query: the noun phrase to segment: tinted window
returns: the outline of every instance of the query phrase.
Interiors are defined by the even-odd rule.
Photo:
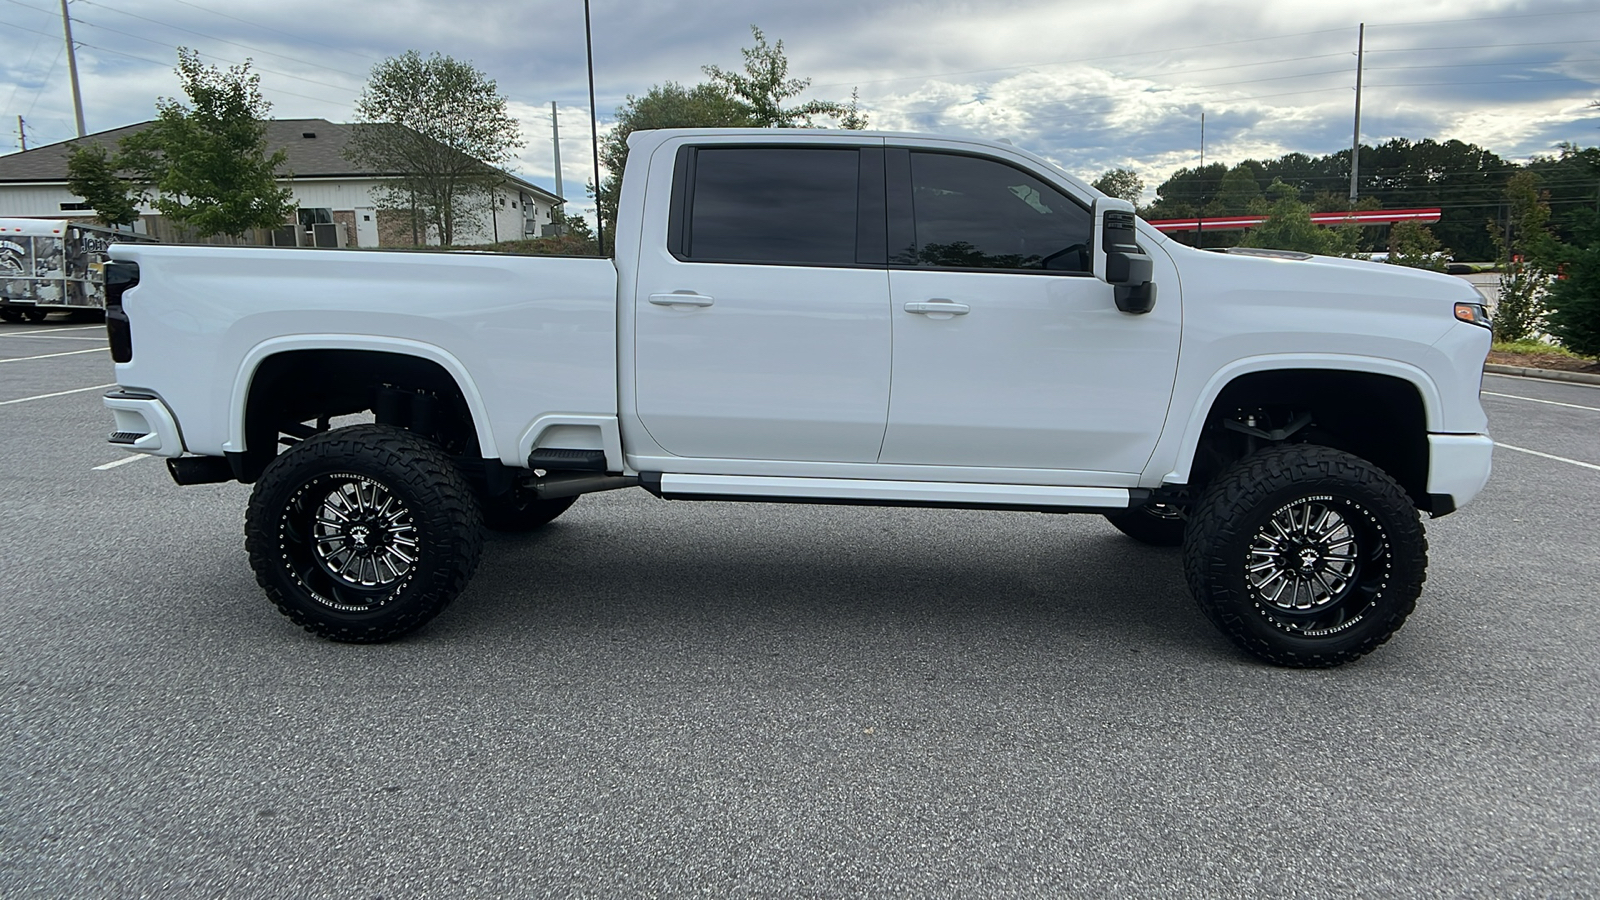
[[[950,154],[916,152],[910,153],[914,246],[897,251],[895,263],[928,267],[983,268],[1088,272],[1090,268],[1089,246],[1092,224],[1089,212],[1048,184],[1019,169],[993,160]]]
[[[857,253],[857,202],[859,155],[855,149],[743,148],[702,148],[697,152],[688,233],[684,252],[691,259],[834,265],[855,265]]]

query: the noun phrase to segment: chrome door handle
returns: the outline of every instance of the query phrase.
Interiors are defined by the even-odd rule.
[[[928,301],[908,301],[904,306],[904,310],[909,313],[926,315],[937,318],[947,318],[960,315],[967,315],[970,311],[970,306],[966,304],[943,299],[936,299]]]
[[[653,293],[649,295],[648,299],[651,304],[662,306],[676,306],[709,307],[714,303],[713,298],[690,291],[667,293]]]

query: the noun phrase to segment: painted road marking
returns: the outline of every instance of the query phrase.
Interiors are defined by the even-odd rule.
[[[42,329],[30,331],[12,332],[0,331],[0,336],[6,337],[15,336],[54,334],[63,332],[95,329],[96,330],[104,330],[105,326],[101,325],[92,325],[67,328]]]
[[[1488,391],[1480,391],[1482,395],[1522,400],[1532,402],[1565,407],[1584,410],[1600,412],[1600,407],[1594,407],[1568,403],[1494,392]]]
[[[103,465],[92,467],[96,471],[105,471],[144,459],[153,457],[149,454],[138,453]]]
[[[116,383],[99,385],[76,389],[4,401],[0,401],[0,406],[15,404],[97,390],[113,387]]]
[[[1600,465],[1584,462],[1529,449],[1506,444],[1496,441],[1495,446],[1573,465],[1593,470],[1600,471]]]
[[[0,363],[4,363],[35,360],[81,354],[89,353],[104,352],[110,348],[105,347],[82,350],[32,356],[28,357],[14,358],[0,358]]]

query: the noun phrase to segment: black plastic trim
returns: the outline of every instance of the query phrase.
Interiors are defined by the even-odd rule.
[[[175,482],[180,485],[190,485],[227,482],[235,479],[234,467],[229,459],[223,457],[205,456],[192,456],[166,459],[166,463],[169,473]]]
[[[532,469],[541,469],[549,471],[568,471],[605,472],[607,467],[606,456],[604,450],[551,448],[536,448],[529,454],[528,467]]]
[[[1457,510],[1457,506],[1452,495],[1446,494],[1437,494],[1429,493],[1428,497],[1429,503],[1429,511],[1432,518],[1439,518],[1451,514]]]

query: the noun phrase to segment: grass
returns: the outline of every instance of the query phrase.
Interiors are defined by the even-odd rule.
[[[1556,356],[1577,359],[1587,359],[1561,346],[1534,340],[1522,340],[1514,342],[1501,342],[1497,341],[1492,344],[1492,350],[1498,352],[1521,354]]]

